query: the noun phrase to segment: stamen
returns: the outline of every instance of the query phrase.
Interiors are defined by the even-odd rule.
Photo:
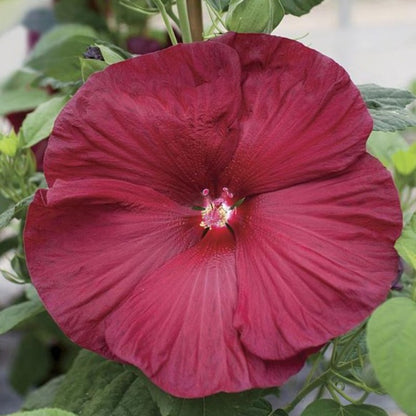
[[[213,199],[208,188],[203,189],[201,193],[203,197],[203,202],[202,206],[193,206],[192,209],[201,211],[201,219],[200,226],[204,228],[204,230],[210,230],[213,228],[229,227],[229,221],[233,213],[233,210],[242,203],[244,199],[233,203],[233,194],[227,187],[223,187],[220,197]]]

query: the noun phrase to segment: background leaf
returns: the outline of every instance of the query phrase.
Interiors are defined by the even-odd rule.
[[[55,120],[69,99],[71,97],[64,95],[66,96],[57,96],[50,99],[46,102],[38,106],[36,110],[27,115],[21,127],[21,137],[24,143],[24,148],[28,148],[31,147],[43,139],[48,137],[52,131]]]
[[[218,394],[200,399],[182,399],[174,397],[164,392],[152,383],[136,368],[108,361],[98,355],[82,350],[71,369],[58,389],[53,406],[61,408],[87,416],[97,415],[99,410],[101,416],[123,416],[127,414],[142,414],[148,416],[269,416],[273,415],[271,405],[261,398],[266,394],[277,393],[278,389],[256,390],[234,394]]]
[[[281,0],[281,2],[287,14],[291,14],[296,16],[300,16],[309,13],[310,10],[315,6],[316,6],[322,2],[324,0]]]
[[[358,85],[358,87],[370,113],[374,121],[374,125],[373,130],[384,131],[394,131],[403,130],[408,127],[416,126],[416,116],[406,107],[416,99],[416,98],[411,92],[403,90],[391,88],[386,88],[373,84]]]
[[[280,0],[231,0],[226,18],[226,28],[232,31],[243,33],[253,32],[260,33],[271,33],[278,25],[284,16],[285,13]]]
[[[46,408],[51,406],[55,398],[57,391],[60,387],[62,383],[65,376],[63,375],[54,378],[41,387],[29,393],[24,402],[21,410],[32,410]]]
[[[78,357],[59,388],[53,406],[62,408],[84,416],[108,416],[123,416],[127,414],[142,414],[148,416],[160,416],[160,412],[143,383],[134,373],[118,363],[108,361],[97,355],[83,350]]]
[[[230,0],[206,0],[209,5],[219,12],[222,12],[227,10],[229,6]]]
[[[416,402],[415,398],[416,386],[416,303],[408,298],[401,297],[390,299],[377,309],[370,318],[368,325],[367,339],[369,348],[370,360],[380,383],[409,416],[416,416]]]
[[[28,67],[36,70],[44,76],[63,82],[75,82],[81,79],[80,64],[79,59],[89,46],[93,44],[98,36],[94,30],[87,26],[69,24],[58,26],[44,35],[37,44],[25,64]]]
[[[343,406],[336,402],[332,400],[326,399],[321,399],[311,403],[302,413],[301,416],[389,416],[383,409],[370,405],[351,405]]]
[[[41,409],[33,411],[26,411],[14,413],[6,416],[78,416],[73,413],[68,412],[60,409],[52,408],[44,408],[46,409]]]
[[[45,381],[53,365],[48,346],[43,343],[37,336],[29,332],[22,339],[20,343],[14,359],[9,378],[12,386],[19,394],[24,395],[32,388]]]
[[[40,313],[44,310],[42,303],[38,300],[29,300],[9,307],[0,311],[0,334],[4,334],[26,320]]]
[[[396,242],[395,247],[401,257],[416,270],[416,214],[414,214],[407,225],[404,228],[400,237]]]
[[[395,132],[391,132],[373,131],[368,140],[367,141],[367,151],[372,155],[378,159],[385,167],[389,168],[393,168],[394,164],[392,160],[392,156],[399,150],[406,150],[410,147],[407,142],[399,133]]]

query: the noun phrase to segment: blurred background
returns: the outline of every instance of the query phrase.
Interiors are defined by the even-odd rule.
[[[357,84],[374,83],[387,87],[408,88],[416,78],[416,0],[324,0],[322,4],[316,7],[308,14],[299,18],[291,16],[286,17],[274,33],[298,40],[311,47],[331,57],[345,68]],[[52,0],[0,0],[0,82],[15,70],[21,66],[28,51],[28,33],[22,22],[31,10],[51,7]],[[8,384],[7,377],[19,337],[14,333],[0,336],[0,414],[16,411],[22,401]],[[0,309],[9,304],[19,295],[20,287],[0,278]],[[393,415],[402,415],[395,404],[387,398],[376,398],[373,401]],[[0,120],[0,129],[8,129],[9,126],[5,120]],[[0,260],[0,269],[5,269],[7,262]],[[156,19],[153,23],[158,27],[162,24]],[[301,378],[293,380],[294,384],[301,382]],[[288,393],[283,391],[283,396]]]

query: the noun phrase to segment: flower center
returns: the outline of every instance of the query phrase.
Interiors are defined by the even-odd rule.
[[[214,227],[214,228],[225,227],[231,215],[232,209],[224,203],[217,203],[213,202],[201,212],[202,222],[201,220],[200,226],[206,228],[210,229]]]
[[[204,189],[202,192],[204,203],[203,207],[200,207],[201,213],[201,221],[200,226],[208,230],[215,228],[227,227],[230,219],[236,206],[233,202],[233,195],[227,188],[223,188],[222,195],[218,198],[212,199],[208,189]]]

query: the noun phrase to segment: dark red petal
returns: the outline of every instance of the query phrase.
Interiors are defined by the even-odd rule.
[[[15,132],[18,132],[24,120],[29,112],[25,111],[21,111],[23,112],[16,112],[7,114],[6,117],[8,120],[12,125]]]
[[[200,219],[190,209],[186,209],[151,189],[113,180],[84,180],[67,183],[58,180],[51,190],[39,190],[29,209],[25,232],[25,247],[29,270],[32,280],[48,310],[66,334],[74,341],[82,346],[109,357],[113,357],[106,345],[103,334],[107,317],[125,301],[139,281],[182,251],[187,249],[200,239],[200,233],[197,226]]]
[[[171,394],[182,397],[201,397],[221,391],[231,392],[280,384],[302,367],[304,356],[280,363],[267,363],[245,351],[239,340],[238,331],[231,325],[237,299],[237,282],[235,272],[234,240],[227,229],[211,232],[195,247],[179,255],[136,286],[132,294],[108,319],[106,338],[111,351],[121,360],[136,365],[160,387]]]
[[[58,177],[63,180],[86,178],[118,178],[137,184],[151,187],[183,203],[193,203],[203,188],[214,188],[216,176],[229,162],[237,144],[238,137],[235,125],[240,103],[240,68],[237,54],[229,47],[215,43],[194,43],[180,45],[158,52],[131,59],[112,66],[92,76],[68,104],[58,118],[50,140],[45,162],[45,173],[50,186]]]
[[[43,165],[45,152],[47,148],[49,139],[47,138],[32,146],[31,150],[33,151],[36,161],[36,165],[37,171],[43,172]]]
[[[255,197],[241,206],[242,216],[247,219],[235,228],[237,239],[237,272],[239,279],[239,302],[234,321],[235,326],[240,330],[243,344],[253,353],[265,359],[284,359],[310,347],[320,345],[354,327],[385,299],[397,272],[397,256],[393,245],[400,233],[402,219],[396,191],[392,183],[389,173],[371,156],[366,155],[345,174],[330,179],[311,182]]]
[[[372,129],[372,120],[358,90],[352,83],[345,70],[329,58],[295,41],[267,35],[231,33],[216,39],[235,49],[240,57],[242,68],[243,111],[241,122],[242,135],[237,151],[224,180],[235,193],[246,195],[275,190],[343,170],[365,152],[365,142]]]

